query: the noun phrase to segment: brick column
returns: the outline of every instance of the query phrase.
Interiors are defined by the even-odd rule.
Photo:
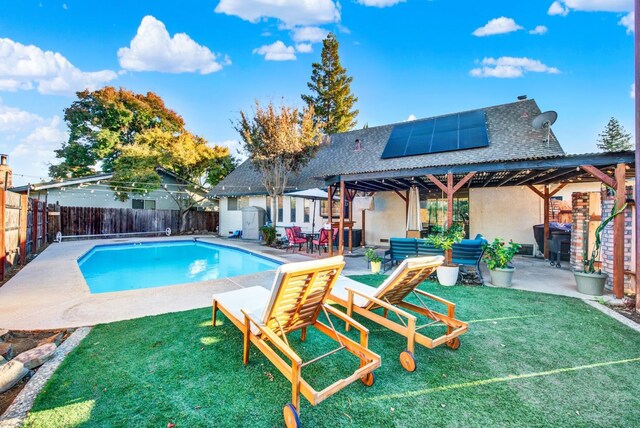
[[[606,289],[612,289],[613,271],[613,222],[610,222],[602,232],[601,249],[602,271],[608,274],[606,285]],[[627,209],[624,214],[625,219],[624,226],[624,268],[626,272],[632,270],[631,264],[632,260],[633,242],[632,243],[633,229],[632,209]],[[615,199],[614,195],[609,195],[605,189],[602,193],[602,218],[605,219],[611,212]],[[629,275],[625,275],[625,290],[634,289],[634,286]],[[632,187],[627,187],[627,195],[631,198],[632,191]]]
[[[590,193],[586,192],[576,192],[572,194],[572,226],[570,264],[572,270],[582,271],[584,268],[584,254],[585,248],[588,244],[588,240],[590,213],[589,211],[590,205]]]

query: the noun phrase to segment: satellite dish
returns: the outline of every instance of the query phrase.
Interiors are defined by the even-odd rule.
[[[558,114],[554,111],[547,111],[535,117],[532,122],[532,127],[536,129],[542,130],[546,130],[547,132],[546,138],[542,141],[549,144],[550,140],[550,134],[551,126],[556,122]]]

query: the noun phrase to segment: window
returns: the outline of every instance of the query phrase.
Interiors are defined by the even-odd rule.
[[[238,209],[238,198],[234,197],[229,197],[227,201],[227,210],[230,211],[237,211]]]
[[[132,199],[132,208],[135,209],[140,209],[155,210],[156,208],[156,201],[154,200]]]
[[[297,219],[296,212],[296,198],[290,198],[290,221],[291,223],[295,223]]]
[[[310,221],[310,205],[311,201],[308,199],[304,199],[303,202],[304,215],[303,222],[305,223],[309,223]]]
[[[283,198],[282,196],[278,196],[277,201],[277,216],[278,222],[283,222]]]
[[[324,218],[328,218],[328,200],[321,200],[320,211],[320,216]],[[333,218],[339,218],[340,214],[340,200],[334,200],[332,206],[332,214]],[[344,213],[344,218],[348,218],[349,216],[348,204],[345,200]]]
[[[227,206],[227,210],[230,211],[237,211],[248,206],[248,198],[229,197],[228,199]]]
[[[420,198],[421,218],[424,230],[428,233],[432,233],[445,226],[447,218],[447,199],[439,191],[427,194],[420,193]],[[466,237],[468,237],[469,231],[469,202],[468,189],[461,190],[454,196],[453,207],[453,217],[454,223],[461,224],[464,228]]]

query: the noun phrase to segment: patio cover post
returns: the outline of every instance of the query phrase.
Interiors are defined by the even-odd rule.
[[[343,256],[344,252],[344,218],[345,196],[345,185],[343,180],[341,178],[340,183],[340,204],[339,221],[338,244],[338,254]]]
[[[550,220],[549,216],[550,206],[550,201],[551,197],[555,196],[559,191],[567,185],[567,183],[561,183],[552,191],[549,190],[549,185],[545,184],[543,191],[539,190],[532,185],[527,183],[527,187],[543,199],[544,205],[543,209],[544,211],[543,215],[544,229],[543,236],[544,234],[544,246],[543,250],[544,258],[547,259],[549,258],[549,254],[548,241],[550,233]]]
[[[328,199],[327,203],[330,228],[328,235],[329,256],[332,257],[333,255],[333,235],[332,228],[333,230],[332,221],[333,217],[332,206],[334,191],[333,186],[329,186],[327,190],[328,192]]]
[[[620,299],[624,297],[624,274],[625,266],[624,259],[625,217],[624,212],[615,217],[613,221],[613,291],[616,298]],[[616,206],[618,210],[626,203],[626,165],[622,163],[618,163],[615,171],[616,191]]]
[[[635,240],[635,265],[636,301],[636,310],[640,312],[640,282],[639,278],[640,272],[640,217],[638,210],[640,203],[640,175],[637,170],[640,160],[640,32],[634,31],[635,61],[635,169]],[[640,0],[634,0],[634,22],[640,22]]]
[[[427,174],[427,178],[443,191],[447,196],[447,227],[451,227],[453,223],[453,198],[455,193],[470,180],[472,179],[476,172],[468,172],[458,183],[454,185],[454,180],[453,173],[449,172],[447,174],[447,185],[445,186],[438,178],[431,174]],[[452,255],[449,249],[445,254],[446,263],[451,263]]]
[[[349,202],[349,211],[348,232],[349,230],[348,237],[348,250],[350,254],[352,252],[353,244],[353,200],[356,194],[355,189],[353,192],[347,189],[346,192],[347,201]]]

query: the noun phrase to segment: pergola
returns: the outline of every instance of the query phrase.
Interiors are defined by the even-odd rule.
[[[601,182],[616,191],[617,207],[622,206],[626,202],[631,206],[634,201],[626,201],[625,180],[635,177],[635,152],[620,152],[571,155],[545,159],[453,165],[397,170],[392,170],[325,177],[330,200],[339,191],[340,199],[339,232],[338,252],[343,255],[345,246],[343,229],[347,226],[351,232],[352,223],[352,213],[345,219],[345,201],[351,201],[358,191],[368,194],[384,191],[394,192],[404,200],[408,209],[408,193],[410,188],[414,186],[430,191],[441,191],[447,196],[447,224],[452,224],[454,195],[462,188],[474,188],[516,186],[526,186],[544,201],[544,214],[545,258],[549,253],[547,241],[549,237],[549,206],[551,198],[566,185],[577,182]],[[613,291],[617,298],[622,298],[624,290],[624,216],[616,216],[613,225],[614,258],[613,275]],[[332,204],[328,204],[329,209],[328,216],[332,218]],[[364,235],[365,216],[363,211],[362,226]],[[349,233],[349,249],[351,249],[351,233]],[[332,241],[328,248],[333,252]]]

